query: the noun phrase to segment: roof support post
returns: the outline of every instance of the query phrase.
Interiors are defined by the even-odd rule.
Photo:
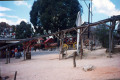
[[[115,20],[111,22],[110,23],[111,28],[110,26],[109,29],[109,56],[111,59],[112,55],[111,57],[113,50],[114,47],[113,42],[113,31],[115,28],[116,21]]]
[[[81,43],[80,52],[81,56],[80,54],[80,59],[82,59],[83,53],[83,38],[81,34],[80,36],[80,41]],[[82,33],[83,29],[81,27],[80,32],[81,33]]]
[[[9,59],[8,60],[10,64],[10,47],[8,47],[8,57]]]
[[[23,53],[24,55],[24,61],[27,59],[25,58],[26,56],[25,57],[26,53],[26,49],[25,48]]]
[[[8,64],[8,48],[6,48],[6,64]]]
[[[112,40],[111,43],[111,52],[115,51],[114,50],[114,39],[113,32],[115,28],[116,23],[115,19],[112,23],[112,28],[111,32],[112,30],[111,35]]]
[[[109,27],[109,56],[111,59],[111,31],[112,33],[111,27]],[[110,24],[111,24],[111,23],[110,22]]]
[[[59,59],[63,58],[62,59],[64,58],[64,51],[63,47],[64,41],[64,32],[61,32],[60,35],[60,50]]]

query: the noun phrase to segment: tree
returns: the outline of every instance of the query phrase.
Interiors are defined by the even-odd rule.
[[[12,33],[14,33],[16,29],[16,26],[14,25],[10,26],[12,27]]]
[[[73,27],[73,26],[75,23],[76,18],[78,11],[81,11],[82,13],[82,7],[78,1],[79,0],[38,0],[34,2],[32,8],[31,12],[30,13],[30,20],[33,25],[35,30],[37,31],[35,32],[42,34],[55,32],[59,30],[67,29]]]
[[[117,32],[120,36],[120,22],[119,22],[117,30],[118,30]]]
[[[100,24],[102,25],[98,25],[96,28],[96,32],[95,30],[96,37],[98,37],[98,39],[102,44],[103,47],[108,48],[109,46],[109,30],[104,24]]]
[[[10,33],[9,32],[10,25],[5,22],[1,22],[0,25],[0,35],[3,31],[4,32],[5,27],[6,29],[5,33],[6,32]]]
[[[16,37],[17,39],[21,39],[28,38],[32,36],[33,30],[31,26],[31,24],[27,24],[26,22],[22,21],[21,21],[20,25],[17,25],[16,28]]]

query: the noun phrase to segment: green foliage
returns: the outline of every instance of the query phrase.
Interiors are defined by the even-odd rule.
[[[95,33],[99,40],[102,44],[103,47],[108,48],[109,46],[109,29],[103,24],[99,25],[96,27],[96,29]]]
[[[12,33],[14,33],[16,29],[16,26],[14,25],[10,26],[12,27]]]
[[[10,30],[10,25],[5,22],[1,22],[0,25],[0,35],[4,30],[5,28],[9,28]],[[11,33],[9,31],[6,32]]]
[[[78,1],[79,0],[38,0],[36,1],[35,1],[32,7],[32,9],[30,13],[30,20],[34,27],[37,33],[44,34],[46,33],[44,32],[48,33],[50,29],[51,34],[52,32],[56,32],[56,31],[65,29],[73,27],[73,26],[75,23],[76,18],[78,11],[81,11],[82,13],[82,7]]]
[[[16,28],[16,38],[19,39],[30,38],[32,36],[33,30],[31,26],[31,24],[27,24],[26,22],[22,21],[21,21],[20,25],[17,25]]]
[[[118,25],[118,30],[117,32],[120,36],[120,22]]]

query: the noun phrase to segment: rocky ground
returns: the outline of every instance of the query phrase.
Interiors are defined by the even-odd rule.
[[[84,50],[84,56],[82,60],[81,60],[77,58],[76,62],[77,66],[75,69],[73,66],[73,59],[71,58],[60,60],[59,61],[59,56],[58,51],[42,51],[32,52],[33,55],[31,60],[29,60],[23,61],[23,57],[20,59],[16,59],[12,58],[11,61],[11,63],[7,64],[5,64],[5,59],[0,59],[0,65],[1,73],[2,77],[9,76],[9,79],[6,80],[14,80],[14,75],[16,70],[17,71],[17,75],[16,80],[104,80],[111,79],[115,80],[116,79],[120,80],[120,53],[115,53],[117,54],[112,55],[112,58],[107,58],[106,56],[105,49],[99,49],[97,50],[92,51],[86,50]],[[94,70],[90,71],[86,71],[86,73],[83,69],[83,67],[87,65],[92,65],[94,68]],[[75,50],[71,50],[67,51],[68,56],[70,54]]]

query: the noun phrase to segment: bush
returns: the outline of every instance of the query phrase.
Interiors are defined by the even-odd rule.
[[[102,46],[105,48],[108,48],[109,46],[109,31],[108,26],[107,28],[104,24],[100,24],[102,25],[98,25],[96,28],[96,31],[95,32],[96,36],[100,42],[101,44],[102,42]]]

